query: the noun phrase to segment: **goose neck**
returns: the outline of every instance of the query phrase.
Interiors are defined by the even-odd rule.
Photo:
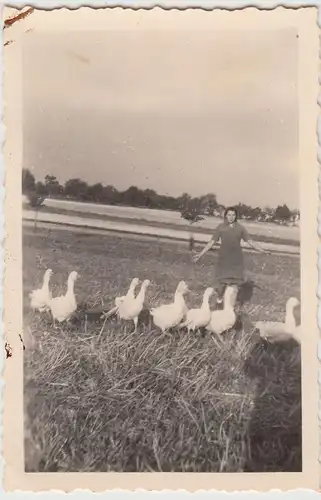
[[[143,284],[137,296],[137,300],[139,301],[143,301],[145,298],[146,291],[147,285],[145,285]]]
[[[74,280],[71,278],[69,278],[68,281],[67,289],[67,293],[68,295],[72,295],[74,292]]]
[[[295,328],[296,324],[294,316],[294,308],[293,304],[287,304],[286,309],[285,323],[287,327],[294,328]]]
[[[234,289],[231,288],[231,289],[228,288],[225,293],[224,298],[224,304],[223,306],[224,310],[230,310],[234,311],[234,300],[235,294]]]
[[[185,302],[184,299],[183,295],[181,291],[177,290],[175,293],[174,299],[174,303],[177,304],[181,304]]]
[[[204,309],[208,309],[209,307],[209,297],[206,293],[203,297],[201,308]]]
[[[232,304],[231,297],[225,297],[224,302],[224,303],[223,307],[224,311],[233,311],[234,309]]]
[[[43,287],[44,287],[48,286],[50,278],[51,277],[47,274],[45,274],[43,280]]]

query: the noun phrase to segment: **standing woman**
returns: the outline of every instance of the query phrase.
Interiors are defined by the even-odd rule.
[[[233,207],[229,207],[225,210],[224,217],[224,222],[217,226],[211,239],[201,252],[192,257],[195,263],[206,253],[212,248],[214,244],[221,240],[218,258],[216,274],[219,284],[217,291],[218,295],[218,303],[222,302],[224,293],[226,286],[234,286],[238,288],[244,283],[244,262],[243,253],[241,245],[242,240],[246,242],[249,246],[258,251],[264,253],[269,253],[260,247],[257,243],[250,240],[247,230],[237,220],[237,210]]]

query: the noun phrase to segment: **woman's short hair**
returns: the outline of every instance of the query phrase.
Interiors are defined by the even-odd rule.
[[[224,219],[226,219],[227,213],[231,211],[235,213],[235,220],[239,219],[238,218],[238,213],[236,207],[232,206],[231,207],[227,207],[224,212]]]

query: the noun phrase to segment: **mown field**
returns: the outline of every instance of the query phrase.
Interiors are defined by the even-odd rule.
[[[77,302],[106,308],[113,303],[114,297],[125,293],[132,277],[148,278],[153,282],[147,294],[146,307],[161,303],[171,298],[178,281],[185,278],[191,290],[187,300],[189,306],[199,304],[205,287],[215,284],[215,252],[211,252],[197,264],[193,264],[186,244],[125,238],[120,236],[83,234],[56,230],[24,229],[23,252],[24,330],[33,334],[35,346],[24,351],[26,437],[25,450],[25,471],[115,471],[238,472],[301,471],[301,392],[300,347],[291,343],[270,345],[261,341],[253,331],[252,322],[257,319],[283,319],[285,302],[290,295],[299,296],[300,275],[299,258],[291,256],[249,254],[245,256],[249,279],[254,282],[243,289],[238,302],[238,321],[235,329],[219,339],[208,334],[177,332],[164,336],[151,325],[148,314],[144,311],[137,332],[133,334],[133,325],[111,319],[103,326],[101,319],[92,322],[81,319],[72,326],[53,330],[50,319],[30,313],[27,293],[39,284],[47,267],[53,268],[52,286],[54,295],[64,290],[68,273],[75,268],[82,277],[76,282]]]

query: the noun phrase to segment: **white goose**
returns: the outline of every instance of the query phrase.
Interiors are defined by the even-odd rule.
[[[292,332],[292,337],[296,340],[298,344],[301,344],[301,324],[297,326],[296,326],[294,330]]]
[[[174,297],[174,302],[169,304],[165,304],[150,310],[150,313],[153,319],[154,324],[161,329],[164,334],[169,328],[177,326],[181,323],[186,314],[186,304],[184,298],[184,294],[188,293],[188,286],[184,281],[180,281],[176,289]]]
[[[67,290],[66,294],[55,298],[51,299],[50,304],[50,309],[53,317],[54,325],[55,327],[55,321],[58,321],[60,323],[69,319],[74,312],[75,312],[77,308],[77,304],[74,292],[74,284],[79,275],[76,271],[72,271],[69,275],[67,283]]]
[[[135,290],[139,283],[139,279],[137,278],[133,278],[131,282],[128,290],[126,295],[120,297],[116,297],[115,302],[116,307],[118,308],[120,304],[127,300],[131,301],[135,299]]]
[[[209,302],[210,298],[214,292],[214,288],[208,287],[205,291],[203,295],[203,300],[200,308],[190,309],[187,313],[185,321],[178,326],[183,327],[187,327],[188,333],[190,330],[194,331],[199,328],[206,327],[211,319],[211,312]]]
[[[133,278],[131,282],[128,290],[126,295],[118,297],[115,298],[115,306],[107,312],[103,313],[101,317],[103,317],[107,318],[116,313],[119,318],[119,308],[120,304],[129,301],[133,301],[135,298],[135,290],[139,283],[139,279],[137,278]]]
[[[300,327],[297,327],[294,315],[294,308],[300,304],[299,300],[295,297],[290,297],[286,304],[285,322],[277,321],[259,321],[255,323],[255,329],[260,330],[260,336],[266,340],[273,342],[287,340],[291,337],[295,338],[299,337]]]
[[[32,291],[29,295],[31,303],[31,308],[38,311],[43,312],[49,310],[49,304],[52,296],[49,288],[49,284],[50,278],[53,273],[51,269],[47,269],[44,274],[42,287],[38,289]]]
[[[211,317],[210,321],[206,327],[206,330],[210,331],[217,334],[221,334],[231,329],[235,325],[236,319],[236,315],[234,309],[234,305],[237,292],[236,288],[232,286],[227,286],[225,290],[224,297],[224,305],[222,310],[216,310],[211,312]]]
[[[129,320],[134,321],[135,331],[137,330],[138,320],[139,315],[143,309],[145,298],[147,288],[150,284],[150,280],[144,280],[141,287],[140,291],[135,299],[129,300],[125,300],[119,304],[118,309],[118,314],[120,319]]]

